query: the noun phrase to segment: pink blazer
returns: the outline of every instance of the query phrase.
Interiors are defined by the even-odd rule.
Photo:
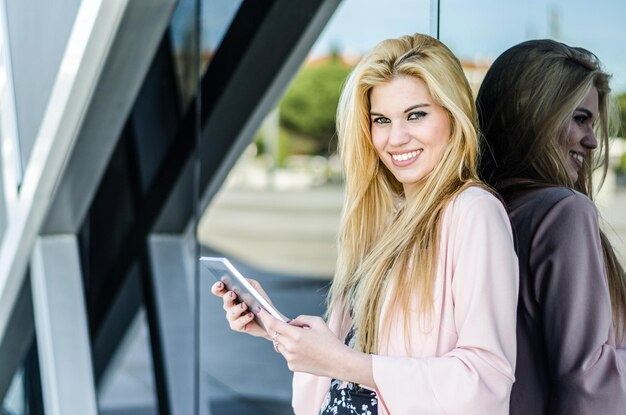
[[[518,267],[509,220],[501,203],[484,189],[473,187],[464,191],[447,207],[442,221],[440,254],[433,294],[434,304],[434,324],[431,330],[421,329],[418,313],[402,314],[394,306],[392,298],[387,297],[383,306],[381,322],[386,313],[394,313],[393,324],[380,336],[378,354],[372,355],[373,373],[379,400],[379,415],[425,414],[502,415],[509,413],[509,399],[513,382],[516,357],[516,309],[518,294]],[[330,378],[295,372],[293,380],[293,407],[296,415],[318,415],[324,398],[330,387]],[[345,338],[351,322],[341,316],[331,315],[328,322],[329,326],[341,339]],[[406,318],[411,319],[410,349],[407,350],[403,323]]]

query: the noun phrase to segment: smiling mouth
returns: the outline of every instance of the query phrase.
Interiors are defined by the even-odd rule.
[[[584,159],[583,155],[574,151],[570,151],[570,156],[582,167]]]
[[[391,155],[394,161],[396,161],[400,162],[409,160],[417,157],[423,151],[421,148],[420,150],[416,150],[405,153],[399,154],[393,154]]]

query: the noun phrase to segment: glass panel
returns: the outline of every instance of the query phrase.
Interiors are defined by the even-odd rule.
[[[3,2],[0,6],[0,126],[1,160],[3,185],[8,189],[4,192],[8,197],[8,201],[15,203],[18,188],[21,183],[23,174],[22,157],[18,134],[16,110],[12,71],[8,37],[8,28],[6,24],[5,6]],[[2,220],[4,225],[4,211]]]
[[[174,57],[181,95],[184,108],[195,94],[196,82],[196,45],[194,36],[195,14],[196,0],[180,0],[172,17],[170,29]],[[200,0],[202,15],[201,21],[202,29],[201,48],[202,52],[200,74],[204,73],[208,65],[212,59],[224,36],[243,0]]]
[[[247,276],[259,280],[281,312],[291,317],[301,314],[320,315],[324,313],[324,297],[335,268],[337,235],[343,195],[342,175],[337,158],[334,118],[341,85],[362,54],[383,39],[418,32],[428,32],[430,28],[430,0],[399,0],[382,3],[374,0],[346,0],[341,3],[312,48],[308,56],[274,110],[270,112],[256,134],[254,141],[242,155],[219,192],[201,218],[197,233],[204,254],[225,255]],[[240,414],[274,414],[291,413],[291,375],[284,361],[267,342],[230,331],[224,319],[220,300],[209,294],[210,276],[201,272],[202,291],[201,320],[201,350],[206,369],[212,411],[217,414],[235,406]]]
[[[35,0],[27,3],[19,0],[6,0],[7,26],[7,42],[10,46],[10,59],[12,67],[15,109],[15,114],[19,132],[18,140],[20,145],[21,161],[25,171],[35,144],[57,76],[69,37],[72,31],[74,19],[79,10],[80,0],[63,0],[53,3],[43,0]],[[38,65],[33,65],[33,56],[37,56]]]
[[[613,74],[611,85],[622,106],[622,122],[621,137],[626,133],[626,56],[623,52],[623,18],[626,14],[626,2],[616,1],[604,2],[596,8],[582,1],[557,0],[529,2],[502,2],[494,0],[481,0],[473,2],[470,8],[463,0],[442,0],[441,5],[441,38],[463,62],[468,77],[476,90],[493,60],[502,52],[517,43],[534,38],[551,38],[573,46],[583,47],[595,53],[603,63],[608,72]],[[598,205],[607,225],[608,235],[622,260],[626,262],[626,216],[622,214],[626,209],[626,140],[618,136],[612,143],[609,174],[597,198]],[[590,30],[599,27],[603,30]]]

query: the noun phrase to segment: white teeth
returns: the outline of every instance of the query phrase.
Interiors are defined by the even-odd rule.
[[[393,153],[392,158],[397,161],[404,161],[409,159],[414,158],[424,150],[415,150],[417,151],[412,151],[407,153],[399,154],[394,154]]]
[[[582,164],[583,162],[583,156],[581,154],[573,152],[570,152],[571,156],[580,163]]]

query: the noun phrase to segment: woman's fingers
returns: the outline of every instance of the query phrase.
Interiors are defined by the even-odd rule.
[[[303,328],[317,327],[321,324],[326,324],[322,318],[318,316],[301,315],[289,322],[292,326]]]
[[[223,306],[224,310],[228,311],[229,309],[238,304],[237,299],[237,294],[232,291],[229,291],[224,294],[222,298],[223,300]]]
[[[269,339],[269,337],[263,328],[260,327],[254,319],[254,315],[245,303],[239,302],[237,294],[227,289],[223,282],[219,281],[211,285],[211,294],[222,298],[227,322],[232,330],[247,333],[254,336],[263,337]]]
[[[274,317],[268,312],[261,307],[257,312],[257,314],[264,326],[268,335],[270,338],[278,334],[290,337],[297,336],[297,333],[300,327],[296,327],[282,321]]]
[[[227,308],[225,308],[227,317],[228,320],[231,321],[236,319],[242,315],[246,312],[248,307],[245,303],[239,303]]]
[[[254,315],[251,311],[247,313],[241,314],[237,317],[232,320],[229,320],[229,324],[232,330],[243,332],[249,331],[249,323],[253,323]]]
[[[227,291],[224,285],[221,281],[218,281],[211,286],[211,293],[216,296],[221,297],[225,295]]]

